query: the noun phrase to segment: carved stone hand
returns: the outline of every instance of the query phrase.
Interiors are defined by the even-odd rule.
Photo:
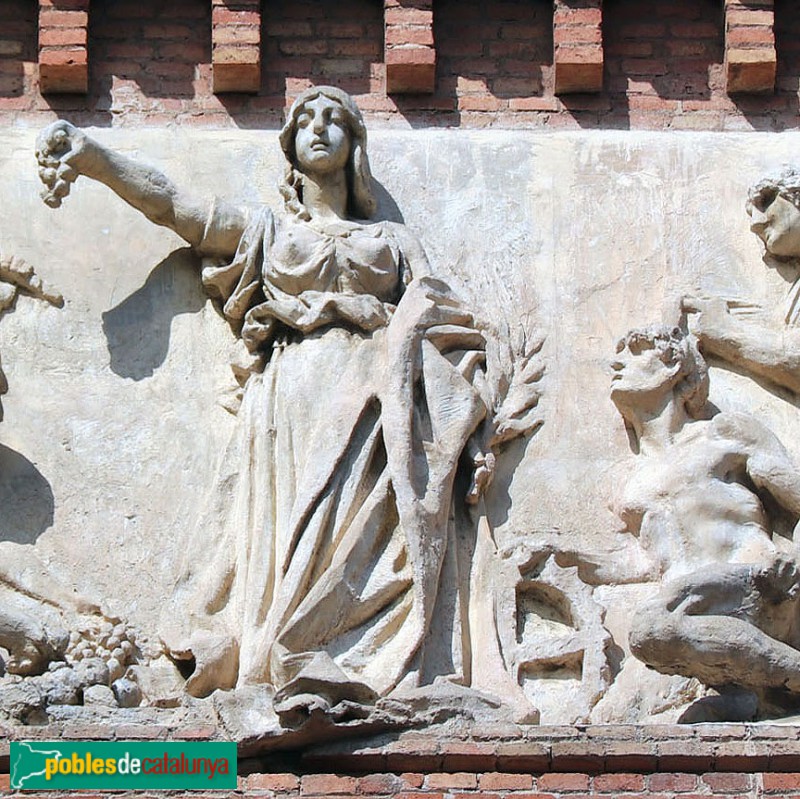
[[[731,328],[728,302],[722,298],[713,297],[684,296],[681,301],[681,308],[683,312],[688,314],[689,330],[703,343],[712,343],[726,337]]]
[[[776,603],[789,599],[795,599],[800,593],[800,564],[793,556],[782,553],[776,556],[774,560],[757,571],[754,576],[754,585],[764,598]]]
[[[93,142],[88,136],[66,120],[60,120],[46,127],[39,135],[36,144],[36,155],[39,165],[39,176],[46,188],[42,192],[43,201],[51,207],[59,207],[62,201],[69,193],[71,185],[80,174],[86,174]]]

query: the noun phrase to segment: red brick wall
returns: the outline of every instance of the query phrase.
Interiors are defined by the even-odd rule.
[[[551,108],[553,101],[552,61],[553,57],[552,4],[545,2],[495,2],[491,0],[440,0],[435,6],[434,28],[439,62],[436,98],[441,109],[456,109],[455,119],[448,118],[447,123],[480,124],[496,115],[508,116],[514,112],[532,107]],[[542,94],[550,98],[543,105]]]
[[[436,88],[432,94],[387,95],[383,21],[384,3],[379,0],[274,0],[262,4],[261,83],[257,94],[214,94],[212,89],[211,0],[91,0],[89,39],[90,82],[88,95],[41,95],[38,89],[36,0],[1,0],[0,5],[0,124],[41,123],[60,113],[85,124],[165,124],[275,126],[287,102],[309,83],[331,82],[352,92],[371,119],[424,125],[735,130],[781,130],[799,127],[798,86],[800,82],[800,4],[794,0],[775,0],[775,34],[777,49],[777,92],[763,95],[727,95],[725,81],[723,0],[607,0],[603,3],[604,87],[598,94],[554,95],[553,0],[435,0],[433,29],[436,48]],[[563,0],[579,8],[584,0]]]
[[[256,757],[240,754],[238,796],[283,799],[334,797],[345,799],[397,796],[406,799],[643,799],[699,799],[703,797],[800,799],[800,739],[797,726],[764,724],[634,725],[511,728],[507,724],[482,727],[479,739],[463,740],[411,730],[371,744],[331,740],[332,747],[295,752],[272,752]],[[206,724],[169,726],[131,723],[115,727],[76,722],[26,728],[0,728],[0,794],[9,793],[10,740],[205,740],[220,735]]]
[[[457,772],[432,774],[407,773],[401,774],[375,774],[359,777],[316,774],[299,777],[292,774],[253,774],[242,781],[241,789],[247,797],[268,794],[278,797],[301,797],[339,796],[343,799],[358,796],[398,796],[408,799],[467,799],[474,797],[489,799],[609,799],[618,797],[622,799],[691,799],[722,796],[732,799],[766,796],[792,798],[800,796],[800,774],[708,773],[704,774],[664,773],[648,775],[632,773],[614,773],[595,775],[576,773],[552,773],[535,776],[530,774],[489,772],[482,773]]]
[[[211,3],[194,0],[135,0],[122,2],[111,0],[108,2],[92,2],[90,21],[90,95],[86,98],[48,98],[48,102],[56,106],[95,110],[106,115],[127,116],[129,124],[138,124],[142,117],[154,123],[180,118],[185,114],[203,114],[210,93]]]
[[[30,94],[33,88],[33,72],[37,57],[36,51],[38,10],[36,4],[28,0],[3,0],[0,4],[0,112],[7,109],[26,108],[30,106]]]
[[[634,0],[615,0],[608,4],[605,11],[607,85],[615,112],[623,118],[627,116],[633,127],[717,127],[722,104],[734,109],[733,103],[725,98],[722,59],[724,55],[721,2],[702,0],[692,3],[660,3],[654,13],[642,14],[642,4]]]
[[[279,798],[337,796],[343,798],[381,796],[398,796],[404,799],[507,799],[613,799],[698,799],[702,797],[753,798],[764,796],[791,798],[800,797],[800,774],[765,773],[761,774],[735,773],[661,773],[657,774],[615,773],[594,775],[579,773],[551,773],[536,776],[524,773],[485,772],[481,773],[455,772],[431,774],[410,773],[396,774],[375,774],[358,777],[316,774],[299,777],[293,774],[254,774],[242,780],[241,790],[246,796],[271,795]]]
[[[795,799],[800,796],[800,773],[661,773],[648,775],[632,773],[614,773],[595,775],[576,773],[551,773],[537,776],[525,773],[471,772],[433,774],[407,773],[397,774],[379,773],[356,777],[327,774],[257,773],[239,779],[239,788],[233,796],[290,799],[297,797],[336,797],[340,799],[393,796],[402,799],[553,799],[697,799],[704,797],[724,797],[728,799],[758,799],[765,796],[774,799]],[[9,775],[0,773],[0,795],[10,795]],[[58,794],[38,794],[42,796],[54,796]],[[186,799],[196,794],[186,793]]]
[[[379,0],[342,0],[338,2],[321,4],[318,0],[271,0],[264,7],[263,29],[265,34],[263,91],[275,98],[277,108],[283,108],[285,96],[294,96],[311,84],[333,83],[354,95],[382,94],[385,89],[383,59],[383,6]],[[324,19],[317,19],[322,4],[325,8]]]

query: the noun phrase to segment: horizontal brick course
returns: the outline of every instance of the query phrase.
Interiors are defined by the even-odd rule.
[[[327,795],[354,794],[356,790],[357,780],[353,777],[341,776],[330,774],[314,774],[303,776],[300,783],[300,792],[302,796],[315,795]]]
[[[766,793],[785,793],[789,792],[800,795],[800,773],[785,773],[781,774],[771,773],[765,773],[763,776],[763,788]]]
[[[538,778],[537,786],[543,790],[554,792],[565,792],[588,791],[591,783],[590,775],[578,773],[547,773]]]
[[[300,779],[297,775],[280,773],[274,774],[257,773],[247,776],[245,783],[247,791],[270,791],[284,793],[296,792],[300,783]]]
[[[4,0],[0,5],[0,118],[7,124],[44,125],[57,112],[78,114],[86,124],[248,125],[279,126],[286,105],[308,84],[333,82],[358,97],[371,125],[402,119],[414,125],[675,129],[708,130],[782,130],[798,128],[797,84],[800,79],[800,3],[721,0],[616,0],[604,4],[598,25],[599,0],[561,0],[556,6],[544,0],[438,0],[434,3],[399,0],[272,0],[268,3],[201,0],[118,0],[88,4],[87,0]],[[85,95],[55,100],[54,92],[87,90]],[[594,85],[597,101],[580,94]],[[214,101],[214,91],[225,92],[224,103]],[[753,102],[749,92],[766,91]]]
[[[747,725],[700,725],[696,727],[663,726],[657,727],[520,728],[498,730],[496,741],[448,739],[422,733],[407,733],[372,749],[340,742],[288,756],[294,767],[287,769],[285,758],[270,755],[257,761],[242,761],[239,793],[246,797],[272,796],[287,799],[330,796],[346,799],[393,796],[409,799],[598,799],[694,799],[713,797],[732,799],[757,799],[760,795],[800,799],[800,773],[780,772],[717,771],[713,757],[711,769],[701,770],[708,746],[724,752],[731,767],[739,751],[744,758],[771,752],[788,757],[797,751],[798,729]],[[607,759],[615,744],[677,754],[679,749],[694,773],[679,771],[622,772],[609,769]],[[554,760],[531,770],[503,769],[502,752],[515,757],[524,754],[524,746],[551,753],[565,748],[577,759],[582,746],[591,758],[605,759],[605,772],[553,771]],[[138,727],[67,724],[36,728],[12,728],[8,734],[17,738],[66,739],[81,737],[110,740],[137,737]],[[393,753],[429,768],[422,771],[369,770],[379,757],[386,763]],[[211,738],[215,731],[204,725],[194,726],[156,727],[158,737],[178,738],[180,734]],[[457,755],[465,767],[455,772],[443,769],[443,757]],[[480,767],[490,753],[497,757],[498,768],[487,772]],[[0,775],[0,791],[9,791],[8,774]],[[9,763],[0,746],[0,770],[7,771]],[[311,763],[328,771],[310,772],[307,768]],[[273,774],[265,769],[270,763],[277,767]],[[343,773],[331,772],[333,765]]]
[[[238,92],[257,93],[261,86],[261,0],[212,0],[212,88],[214,93]]]
[[[489,791],[530,790],[533,785],[533,777],[529,774],[522,774],[495,772],[491,772],[480,775],[479,780],[479,786],[481,790]]]

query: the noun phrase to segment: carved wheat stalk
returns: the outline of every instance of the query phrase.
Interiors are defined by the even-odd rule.
[[[513,341],[510,332],[502,337],[504,344],[498,354],[499,367],[494,385],[492,434],[489,443],[493,449],[518,437],[531,433],[543,423],[538,407],[541,391],[540,382],[545,370],[541,355],[544,338],[530,335],[521,325]]]

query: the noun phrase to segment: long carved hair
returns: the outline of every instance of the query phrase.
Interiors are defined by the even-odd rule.
[[[297,128],[297,120],[306,103],[322,96],[341,106],[344,111],[350,135],[350,155],[345,168],[348,192],[348,214],[353,218],[368,219],[375,213],[377,204],[371,188],[372,178],[367,155],[367,138],[366,129],[360,112],[350,95],[336,87],[318,86],[307,89],[298,96],[291,107],[286,122],[279,135],[279,140],[287,161],[287,169],[278,186],[287,210],[304,219],[310,218],[303,202],[303,185],[302,172],[298,167],[295,148],[295,139]]]

